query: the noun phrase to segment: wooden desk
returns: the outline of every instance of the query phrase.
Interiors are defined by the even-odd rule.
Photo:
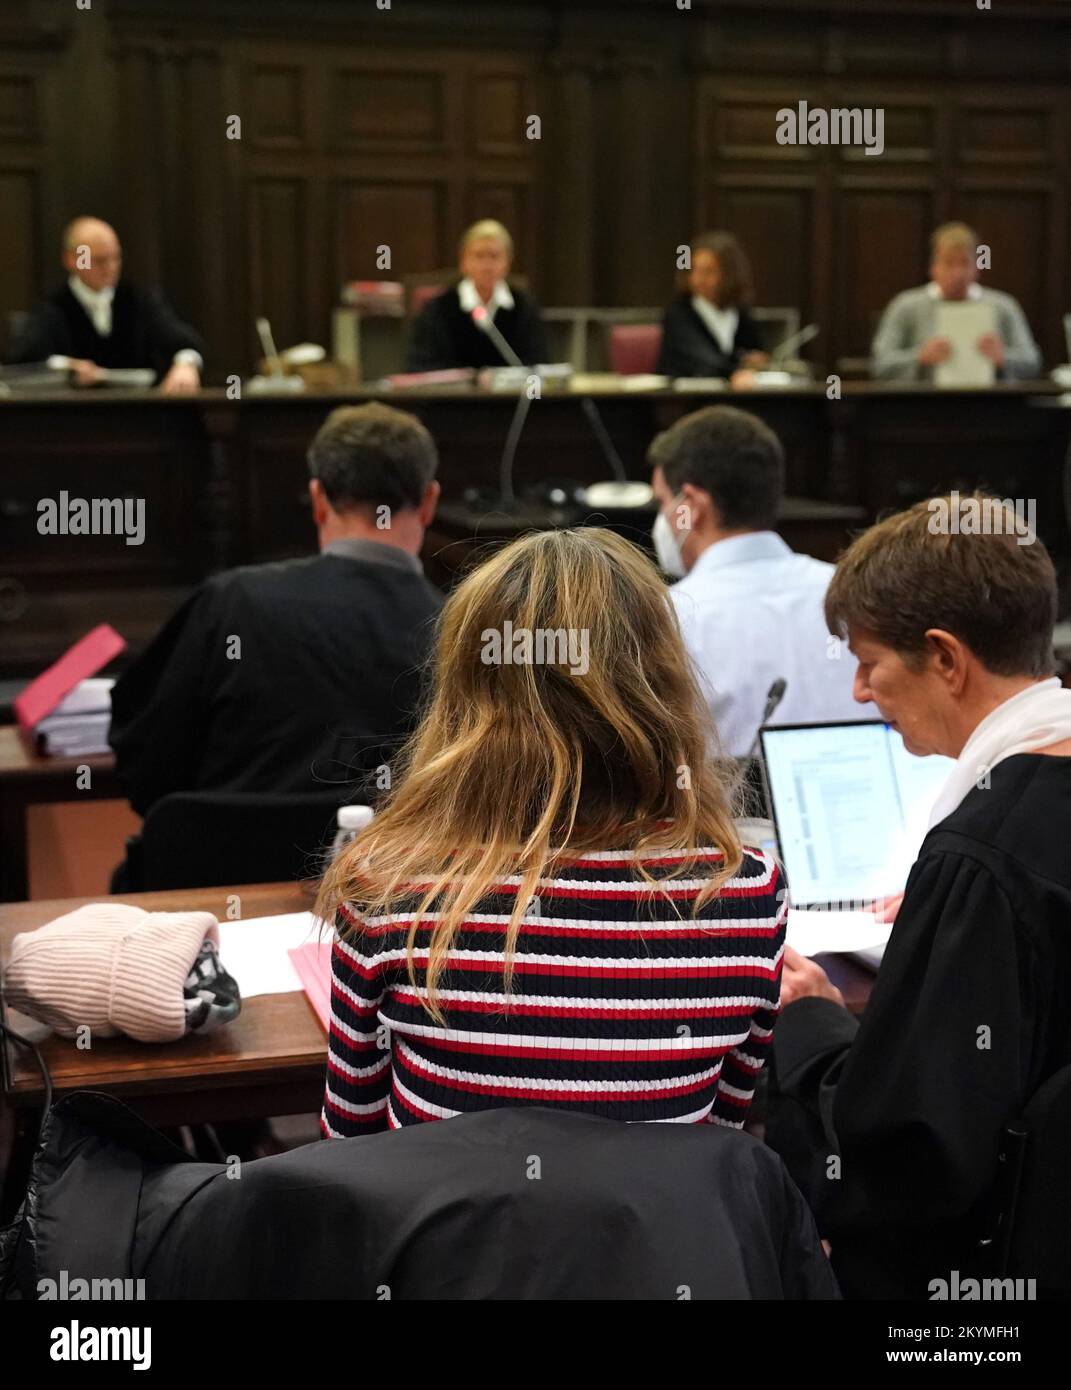
[[[344,403],[380,398],[420,416],[437,441],[444,501],[460,503],[470,487],[494,487],[516,397],[467,389],[391,393],[356,387],[347,391],[230,400],[222,390],[209,389],[182,399],[151,393],[70,392],[0,399],[0,620],[4,634],[0,678],[38,671],[96,622],[111,621],[137,651],[194,584],[220,568],[312,553],[316,542],[307,498],[306,448],[330,409]],[[991,486],[1005,496],[1037,499],[1039,532],[1057,555],[1071,555],[1062,488],[1071,417],[1053,383],[1002,383],[987,391],[946,391],[904,383],[846,382],[838,399],[829,400],[824,383],[748,393],[607,392],[596,396],[603,421],[629,477],[647,479],[646,451],[653,436],[682,416],[711,404],[732,404],[757,414],[778,433],[786,449],[786,491],[791,497],[860,508],[864,520],[949,487]],[[550,478],[591,484],[610,472],[576,395],[547,392],[531,409],[515,458],[515,491]],[[130,547],[121,536],[50,536],[37,531],[38,501],[63,491],[80,498],[137,497],[145,502],[144,543]],[[449,585],[461,549],[430,537],[423,558],[433,582]]]
[[[238,1018],[215,1033],[189,1036],[173,1044],[152,1045],[121,1037],[96,1040],[90,1049],[80,1050],[73,1042],[49,1032],[38,1045],[51,1075],[54,1097],[82,1088],[115,1094],[151,1123],[161,1127],[317,1112],[322,1102],[327,1049],[325,1035],[302,991],[246,999]],[[38,1127],[44,1091],[33,1052],[4,1038],[0,1040],[0,1072],[4,1093],[0,1103],[14,1111],[13,1147],[0,1198],[0,1220],[7,1219],[24,1186]],[[223,919],[229,893],[240,893],[244,915],[250,918],[306,910],[311,906],[311,891],[296,883],[124,895],[121,901],[157,911],[206,910]],[[98,898],[46,901],[0,906],[0,985],[13,937]],[[6,1023],[11,1013],[0,1004]]]
[[[26,809],[32,805],[110,799],[122,796],[112,755],[84,758],[51,758],[38,755],[17,726],[0,726],[0,902],[21,902],[28,896]],[[89,786],[78,787],[78,768],[90,768]]]
[[[155,1124],[168,1125],[317,1110],[322,1098],[326,1052],[326,1037],[302,991],[255,997],[245,1001],[238,1019],[213,1034],[190,1036],[172,1044],[152,1045],[121,1038],[95,1040],[91,1049],[79,1050],[74,1042],[50,1033],[40,1045],[56,1095],[78,1089],[102,1090],[119,1096]],[[239,893],[246,918],[308,910],[312,893],[298,883],[275,884],[124,895],[120,901],[157,911],[207,910],[223,920],[228,894]],[[98,898],[32,902],[0,907],[0,974],[6,962],[13,937]],[[31,1052],[6,1040],[1,1051],[4,1087],[9,1103],[20,1108],[39,1106],[42,1098],[41,1078]]]

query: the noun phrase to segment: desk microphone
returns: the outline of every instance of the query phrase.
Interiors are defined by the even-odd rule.
[[[531,399],[526,389],[521,388],[500,462],[500,495],[502,508],[511,511],[515,504],[515,496],[513,482],[513,467],[515,454],[531,404]],[[471,311],[471,319],[478,329],[489,337],[506,363],[511,366],[523,369],[525,365],[496,325],[492,316],[485,306],[479,305]]]
[[[816,324],[812,323],[785,339],[774,348],[771,354],[771,361],[782,361],[798,353],[799,349],[811,341],[819,334],[821,328]]]
[[[779,677],[772,682],[767,693],[764,709],[754,739],[744,761],[749,762],[754,759],[761,739],[761,731],[782,701],[786,692],[787,684],[785,679]]]

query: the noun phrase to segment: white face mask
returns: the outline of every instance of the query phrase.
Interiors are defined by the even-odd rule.
[[[660,510],[652,528],[652,538],[658,562],[663,571],[669,576],[675,579],[683,578],[687,572],[682,557],[682,549],[687,533],[675,531],[664,512]]]

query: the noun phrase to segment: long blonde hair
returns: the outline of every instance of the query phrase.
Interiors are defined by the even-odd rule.
[[[409,975],[415,984],[414,947],[420,921],[430,909],[434,914],[426,976],[427,1010],[442,1023],[435,989],[460,924],[494,885],[519,876],[520,882],[505,939],[505,988],[510,989],[513,953],[523,916],[542,878],[551,876],[556,863],[599,849],[686,851],[682,873],[697,872],[693,849],[714,846],[722,851],[695,903],[696,911],[740,868],[742,853],[731,810],[728,782],[715,766],[712,730],[665,586],[648,558],[633,544],[604,529],[586,528],[525,535],[494,554],[454,590],[441,613],[429,701],[419,726],[403,751],[393,789],[373,821],[326,872],[316,909],[326,922],[348,901],[358,918],[404,910],[419,897],[408,933]],[[638,870],[658,893],[657,881],[638,863]]]

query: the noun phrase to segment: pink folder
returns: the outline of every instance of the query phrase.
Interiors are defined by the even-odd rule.
[[[330,1002],[331,958],[332,943],[328,941],[314,941],[292,949],[288,953],[309,1001],[325,1031],[329,1030],[331,1006]]]
[[[51,666],[24,688],[14,700],[13,704],[18,724],[29,732],[43,719],[84,679],[94,676],[126,648],[126,642],[109,624],[101,624],[84,636]]]

